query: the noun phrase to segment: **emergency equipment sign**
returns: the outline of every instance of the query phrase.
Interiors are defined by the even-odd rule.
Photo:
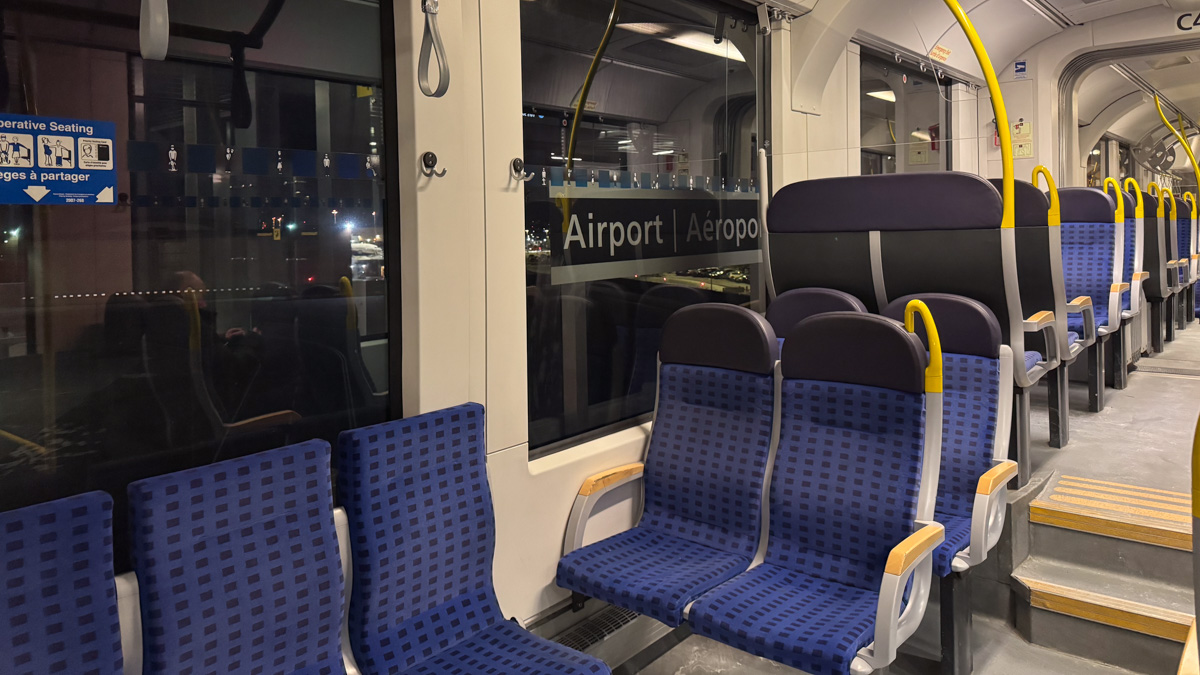
[[[111,122],[0,114],[0,204],[111,204],[116,202],[117,173],[115,159],[115,123]]]

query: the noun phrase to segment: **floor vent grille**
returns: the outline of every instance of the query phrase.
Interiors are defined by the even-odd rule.
[[[558,643],[578,651],[586,651],[631,623],[639,616],[636,612],[613,606],[596,613],[581,623],[556,636],[553,640]]]

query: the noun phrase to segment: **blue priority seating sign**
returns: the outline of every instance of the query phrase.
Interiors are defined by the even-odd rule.
[[[0,204],[111,204],[116,202],[117,173],[115,158],[116,123],[110,122],[0,114]]]

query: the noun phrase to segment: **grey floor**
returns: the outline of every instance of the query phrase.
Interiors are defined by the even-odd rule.
[[[1062,450],[1049,447],[1049,426],[1044,387],[1035,392],[1031,422],[1034,474],[1048,474],[1055,471],[1140,486],[1190,492],[1189,463],[1192,439],[1200,407],[1200,324],[1193,324],[1158,356],[1143,358],[1124,391],[1108,390],[1107,408],[1101,413],[1086,413],[1087,392],[1085,383],[1072,384],[1071,442]],[[1130,672],[1026,643],[1016,630],[1000,619],[977,615],[974,621],[975,675],[1008,675],[1030,673],[1101,675],[1126,675]],[[699,636],[691,636],[640,671],[644,675],[783,675],[801,672],[745,653]],[[890,675],[935,675],[938,664],[904,652],[890,669]],[[937,644],[937,618],[930,615],[905,651],[930,654]]]

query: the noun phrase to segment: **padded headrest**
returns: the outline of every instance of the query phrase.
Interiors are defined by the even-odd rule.
[[[976,175],[957,172],[931,172],[826,178],[793,183],[780,189],[772,199],[768,213],[768,231],[772,233],[896,231],[951,229],[990,229],[999,227],[1002,220],[1001,194],[985,180]]]
[[[1133,220],[1136,216],[1136,197],[1132,194],[1123,190],[1122,193],[1125,203],[1125,215],[1127,220]]]
[[[925,347],[917,336],[906,331],[901,323],[881,316],[854,312],[836,312],[814,316],[801,322],[787,333],[782,356],[782,370],[785,378],[824,381],[878,387],[914,393],[924,393],[925,371],[928,359]]]
[[[1097,188],[1078,188],[1064,188],[1059,191],[1061,214],[1063,223],[1111,223],[1115,222],[1117,204],[1112,196]]]
[[[1151,192],[1143,192],[1143,206],[1145,218],[1157,218],[1159,204],[1159,200]]]
[[[663,364],[681,364],[728,369],[760,374],[770,374],[779,358],[779,345],[774,331],[764,317],[744,307],[721,303],[705,303],[688,306],[678,310],[669,318],[664,326],[659,356]]]
[[[981,302],[964,296],[940,293],[911,294],[893,301],[882,311],[881,315],[903,322],[905,310],[910,301],[916,299],[923,301],[929,308],[936,326],[943,352],[993,358],[999,358],[1002,335],[1000,325],[993,312]],[[917,334],[924,343],[928,344],[923,321],[917,320],[915,324]]]
[[[784,335],[802,320],[814,315],[837,311],[867,312],[864,303],[853,295],[835,289],[819,288],[803,288],[788,291],[780,295],[769,305],[766,315],[768,321],[774,329],[777,335]]]
[[[1014,180],[1015,204],[1015,227],[1048,227],[1049,201],[1048,197],[1031,183],[1024,181]],[[997,191],[1002,191],[1003,180],[999,179],[989,179],[989,181]]]

